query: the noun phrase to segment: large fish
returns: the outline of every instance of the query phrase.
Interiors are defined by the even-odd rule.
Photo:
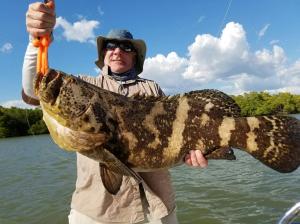
[[[300,121],[292,117],[280,116],[241,117],[239,107],[230,97],[220,91],[212,90],[202,90],[169,97],[154,97],[136,96],[128,98],[92,85],[76,77],[51,69],[46,75],[36,81],[36,92],[39,97],[45,122],[54,141],[63,149],[79,152],[100,162],[102,180],[107,190],[113,194],[117,193],[121,184],[123,175],[133,176],[137,181],[141,181],[137,171],[150,171],[168,168],[181,164],[186,153],[190,150],[200,149],[207,159],[235,159],[231,146],[245,151],[269,167],[280,172],[291,172],[299,167],[300,161]]]

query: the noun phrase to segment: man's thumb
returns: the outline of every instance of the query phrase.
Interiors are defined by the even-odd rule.
[[[44,0],[44,3],[46,3],[46,5],[52,9],[55,9],[55,1],[53,0]]]

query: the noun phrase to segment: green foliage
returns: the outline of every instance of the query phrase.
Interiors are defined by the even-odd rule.
[[[241,108],[242,114],[244,116],[266,115],[275,114],[289,114],[300,113],[300,95],[293,95],[289,93],[279,93],[275,95],[270,94],[265,92],[249,92],[251,93],[246,93],[242,95],[233,96],[234,99]]]
[[[32,135],[36,134],[35,135],[48,133],[48,131],[47,127],[44,122],[43,120],[39,120],[32,125],[30,127],[28,130],[28,134],[34,134]]]
[[[42,111],[39,109],[22,109],[13,107],[11,108],[4,108],[0,106],[0,138],[19,136],[24,136],[30,134],[41,134],[48,133],[47,128],[42,119]]]

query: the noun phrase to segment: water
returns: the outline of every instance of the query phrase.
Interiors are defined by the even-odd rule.
[[[238,161],[209,161],[208,169],[197,169],[184,166],[178,167],[171,170],[173,181],[176,191],[176,197],[178,209],[177,213],[181,224],[233,224],[276,223],[286,210],[300,200],[300,169],[288,174],[280,174],[264,166],[245,153],[235,150]],[[75,153],[69,153],[59,149],[52,141],[48,135],[4,139],[0,140],[0,224],[17,224],[21,223],[32,224],[60,224],[67,223],[67,218],[72,193],[74,189],[76,177],[76,158]]]
[[[72,192],[74,189],[76,174],[75,154],[66,152],[56,147],[48,135],[6,139],[0,141],[0,180],[0,224],[41,223],[45,224],[49,223],[67,223],[67,216]]]

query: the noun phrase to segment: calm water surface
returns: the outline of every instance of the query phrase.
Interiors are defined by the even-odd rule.
[[[291,174],[280,174],[264,166],[245,153],[235,150],[238,161],[210,161],[208,169],[195,169],[183,166],[171,170],[174,185],[176,189],[179,223],[186,224],[226,224],[275,223],[287,209],[300,200],[300,168]],[[0,224],[39,224],[60,224],[67,223],[67,218],[71,196],[75,183],[76,175],[75,153],[67,153],[56,146],[48,135],[4,139],[0,140]]]

